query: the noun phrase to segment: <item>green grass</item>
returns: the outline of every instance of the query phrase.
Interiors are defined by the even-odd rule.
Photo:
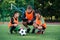
[[[0,40],[60,40],[60,26],[56,25],[58,26],[48,26],[44,34],[43,35],[41,34],[32,34],[30,33],[25,36],[21,36],[18,34],[10,34],[9,31],[7,24],[0,24]],[[31,25],[31,27],[32,27],[32,26]]]

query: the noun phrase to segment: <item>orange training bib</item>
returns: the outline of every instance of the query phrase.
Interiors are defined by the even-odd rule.
[[[28,20],[32,20],[33,18],[33,10],[29,15],[27,11],[26,13],[26,17]]]
[[[13,19],[14,23],[18,24],[18,18],[16,21],[15,18],[13,18],[14,20]],[[12,26],[11,21],[11,19],[8,25],[10,28]]]
[[[42,23],[40,22],[42,21],[37,18],[39,17],[36,17],[36,24],[41,25]]]

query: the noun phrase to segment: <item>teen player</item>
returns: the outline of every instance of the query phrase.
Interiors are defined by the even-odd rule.
[[[29,33],[30,29],[31,28],[27,26],[29,25],[33,25],[33,20],[34,22],[35,16],[34,11],[30,5],[29,4],[25,12],[22,24],[27,28],[27,33]]]

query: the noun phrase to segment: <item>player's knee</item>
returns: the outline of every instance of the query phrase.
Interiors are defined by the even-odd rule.
[[[37,25],[35,24],[37,23],[33,23],[33,26]]]
[[[37,27],[36,23],[33,23],[33,27],[36,28],[37,28]]]

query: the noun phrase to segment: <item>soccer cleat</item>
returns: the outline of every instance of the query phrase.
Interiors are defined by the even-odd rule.
[[[37,34],[41,34],[41,31],[38,31]]]

